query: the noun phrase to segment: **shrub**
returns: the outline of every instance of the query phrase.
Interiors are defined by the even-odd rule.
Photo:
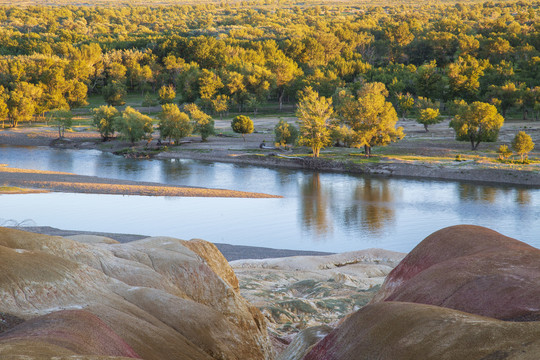
[[[158,94],[159,103],[162,104],[166,104],[175,102],[174,101],[176,96],[176,92],[173,86],[171,85],[167,85],[169,86],[163,86],[159,89]]]
[[[254,126],[253,122],[248,116],[242,115],[238,115],[232,120],[231,125],[232,128],[235,133],[241,133],[245,142],[245,134],[249,134],[253,132],[254,130]]]
[[[507,145],[500,145],[497,151],[497,152],[499,155],[499,160],[504,161],[508,159],[512,154],[512,151],[510,151]]]
[[[283,120],[280,120],[274,129],[275,141],[279,146],[283,146],[287,144],[292,145],[296,143],[299,133],[295,126],[288,123]]]
[[[122,116],[116,118],[114,125],[117,131],[121,133],[122,137],[129,140],[133,143],[144,138],[150,138],[153,131],[152,119],[148,116],[142,114],[129,106],[123,111]]]
[[[513,150],[517,152],[521,157],[521,161],[524,162],[524,156],[534,149],[534,143],[529,135],[522,131],[520,131],[514,138],[512,142],[512,146]]]

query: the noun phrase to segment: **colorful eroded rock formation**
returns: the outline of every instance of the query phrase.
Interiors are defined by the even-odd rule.
[[[389,274],[382,287],[370,304],[344,319],[338,327],[307,351],[302,358],[306,360],[419,359],[427,360],[480,359],[538,359],[540,352],[540,321],[536,321],[540,313],[540,250],[491,230],[476,226],[454,226],[436,232],[425,239]]]
[[[0,306],[3,318],[11,320],[0,334],[0,358],[17,358],[34,359],[78,355],[77,359],[119,358],[170,359],[273,359],[273,353],[262,314],[239,295],[238,282],[222,255],[213,247],[198,239],[194,244],[171,238],[151,238],[125,244],[95,242],[83,243],[65,238],[34,234],[0,227]]]
[[[389,274],[380,290],[375,296],[371,303],[386,301],[397,301],[421,303],[440,306],[504,320],[537,320],[540,315],[540,250],[517,240],[505,236],[492,230],[478,226],[462,225],[442,229],[429,236],[407,255],[399,265]]]

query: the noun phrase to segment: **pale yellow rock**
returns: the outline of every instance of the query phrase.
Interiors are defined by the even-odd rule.
[[[273,353],[262,314],[250,304],[226,281],[217,275],[202,257],[184,246],[182,240],[148,239],[126,244],[82,243],[66,238],[32,234],[17,230],[0,228],[0,310],[25,319],[64,309],[83,309],[94,314],[117,334],[143,358],[148,360],[177,359],[273,359]],[[0,346],[0,354],[9,355],[9,349]],[[68,355],[59,351],[60,356]]]
[[[78,242],[92,244],[104,243],[105,244],[116,244],[120,243],[118,241],[108,237],[95,235],[80,234],[82,235],[78,235],[66,236],[66,238],[77,241]]]
[[[365,250],[325,256],[308,256],[255,260],[237,260],[230,263],[240,281],[241,294],[252,303],[262,309],[271,331],[280,336],[289,336],[306,327],[334,323],[347,314],[357,310],[370,300],[387,275],[406,254],[378,249]]]

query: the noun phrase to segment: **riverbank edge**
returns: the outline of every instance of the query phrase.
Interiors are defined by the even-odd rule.
[[[540,172],[527,170],[507,168],[483,168],[481,164],[463,164],[457,161],[455,165],[435,164],[425,164],[384,161],[373,163],[357,164],[351,161],[339,161],[321,158],[287,156],[283,155],[274,155],[232,154],[206,153],[190,151],[171,151],[158,153],[153,158],[160,159],[186,159],[244,164],[249,165],[262,166],[274,168],[285,168],[357,174],[374,176],[453,181],[461,181],[490,184],[535,187],[540,187]]]
[[[180,147],[167,151],[157,152],[144,150],[143,146],[130,146],[111,148],[104,148],[101,141],[87,136],[62,141],[41,136],[29,137],[25,134],[19,133],[10,133],[10,137],[1,139],[0,143],[7,145],[46,146],[54,148],[81,149],[91,149],[106,152],[117,153],[119,148],[131,148],[140,150],[140,154],[145,154],[144,158],[167,159],[189,159],[213,162],[224,162],[267,167],[272,168],[284,168],[367,175],[381,177],[396,177],[423,180],[458,181],[498,185],[536,187],[540,187],[540,170],[515,169],[516,165],[500,164],[499,168],[488,167],[484,164],[471,161],[447,163],[406,162],[384,158],[377,162],[357,164],[352,161],[341,161],[324,158],[315,158],[304,156],[296,156],[282,155],[274,150],[260,150],[259,154],[252,154],[255,149],[243,150],[184,149]]]

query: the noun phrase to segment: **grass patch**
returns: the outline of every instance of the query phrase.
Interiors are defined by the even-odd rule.
[[[380,157],[376,156],[367,157],[363,156],[362,157],[355,155],[353,156],[349,155],[348,158],[350,161],[351,159],[353,163],[358,164],[378,163],[381,161]]]

